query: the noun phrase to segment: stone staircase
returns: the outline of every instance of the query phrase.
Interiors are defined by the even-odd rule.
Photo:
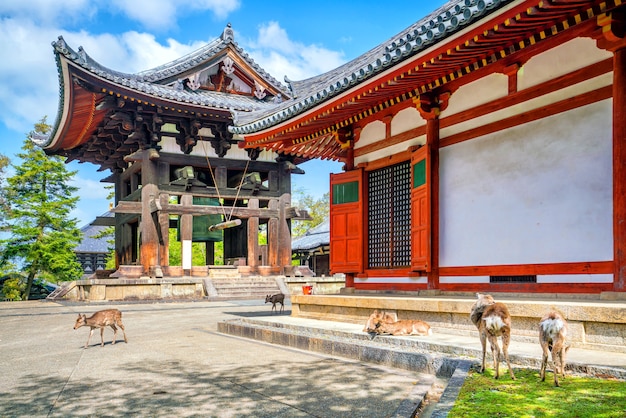
[[[208,278],[204,280],[209,300],[236,299],[265,299],[266,295],[279,293],[281,292],[288,295],[287,289],[281,277],[277,276],[254,276],[242,277],[234,266],[219,266],[219,268],[210,268]]]

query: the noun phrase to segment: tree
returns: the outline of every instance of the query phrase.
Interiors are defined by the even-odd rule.
[[[6,200],[2,191],[2,187],[4,183],[4,179],[5,171],[6,167],[8,166],[10,161],[7,157],[0,153],[0,222],[7,210],[6,205]]]
[[[73,250],[80,241],[81,233],[77,226],[77,220],[68,215],[74,209],[79,198],[74,195],[78,189],[69,184],[76,172],[67,170],[62,158],[55,156],[48,156],[27,137],[17,157],[22,161],[20,165],[12,165],[15,171],[14,175],[7,178],[2,195],[6,198],[7,210],[5,216],[0,225],[2,230],[8,233],[9,238],[0,240],[0,266],[16,260],[27,277],[22,299],[27,300],[35,277],[41,277],[49,280],[60,281],[77,280],[82,274],[82,269]],[[44,117],[39,123],[35,124],[35,132],[47,134],[51,129]]]
[[[292,233],[293,237],[298,237],[304,235],[306,231],[324,222],[329,217],[330,203],[330,196],[328,192],[324,194],[321,198],[317,199],[310,195],[306,194],[301,190],[294,190],[295,201],[298,202],[294,205],[307,210],[312,219],[311,221],[292,221]]]

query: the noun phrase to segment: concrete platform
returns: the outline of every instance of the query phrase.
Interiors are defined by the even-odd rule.
[[[0,382],[0,417],[70,417],[74,416],[107,417],[313,417],[410,417],[437,380],[434,376],[235,337],[217,332],[217,322],[233,319],[267,316],[272,306],[259,300],[208,301],[207,300],[168,302],[60,302],[40,301],[0,303],[0,357],[2,361],[2,378]],[[95,332],[88,349],[83,348],[89,333],[87,328],[71,329],[79,313],[90,313],[107,308],[119,308],[122,312],[128,343],[124,343],[120,334],[115,345],[111,345],[112,329],[104,331],[105,346],[101,348],[99,332]]]

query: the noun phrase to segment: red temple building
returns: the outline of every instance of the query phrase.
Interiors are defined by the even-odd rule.
[[[219,216],[199,229],[208,243],[221,238],[208,234],[206,225],[222,228],[226,258],[244,257],[251,271],[259,267],[257,234],[259,222],[268,224],[268,266],[282,274],[291,259],[289,220],[303,214],[290,206],[290,174],[298,171],[297,164],[314,158],[343,161],[345,170],[330,177],[330,274],[345,273],[347,289],[379,291],[457,291],[591,293],[626,292],[626,7],[621,1],[533,0],[453,0],[359,57],[331,71],[305,80],[281,83],[260,69],[235,43],[229,26],[221,37],[195,53],[155,69],[130,75],[103,68],[80,49],[76,53],[61,38],[53,45],[59,63],[62,97],[61,110],[52,134],[40,143],[47,152],[98,165],[113,173],[104,180],[116,185],[116,252],[119,266],[141,265],[141,274],[177,275],[167,261],[168,244],[165,233],[176,214],[183,242],[192,242],[192,222],[204,215]]]

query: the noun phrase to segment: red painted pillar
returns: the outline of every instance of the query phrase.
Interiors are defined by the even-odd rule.
[[[614,260],[615,264],[614,291],[626,292],[626,42],[623,47],[614,51],[613,88],[613,192],[614,224]]]
[[[430,158],[431,200],[431,268],[428,274],[428,289],[439,289],[439,193],[439,139],[440,121],[437,113],[437,116],[427,119],[427,143],[429,146],[428,151],[431,153]]]
[[[613,228],[614,250],[614,292],[626,292],[626,5],[607,13],[598,16],[597,23],[602,28],[601,35],[597,40],[597,47],[613,52],[614,56],[613,75],[613,87],[612,91],[613,99],[612,119],[613,137]]]

